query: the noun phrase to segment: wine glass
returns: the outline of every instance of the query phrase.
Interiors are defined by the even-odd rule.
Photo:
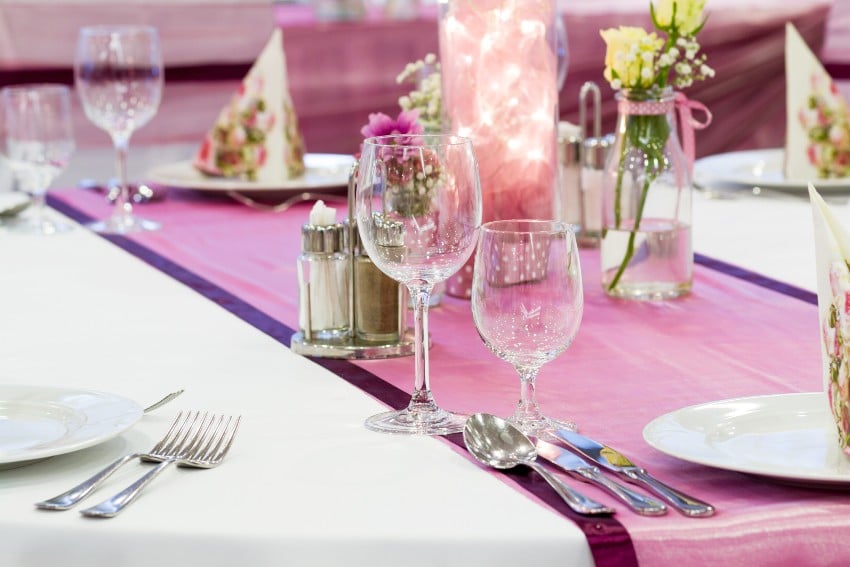
[[[120,186],[112,214],[108,219],[90,224],[93,230],[103,233],[119,234],[160,229],[159,223],[134,216],[129,194],[126,162],[130,138],[134,131],[149,122],[156,112],[160,103],[163,85],[163,65],[157,29],[147,26],[120,25],[85,27],[79,31],[75,61],[75,81],[87,118],[110,135],[117,154],[117,175]]]
[[[70,94],[68,87],[58,84],[36,84],[5,87],[0,92],[0,101],[3,127],[2,150],[14,174],[18,189],[29,195],[34,207],[34,214],[28,215],[13,225],[16,230],[46,234],[52,234],[69,230],[71,225],[47,217],[45,213],[45,201],[47,188],[68,164],[75,146],[71,123]]]
[[[482,226],[475,260],[471,301],[474,323],[486,346],[500,358],[512,364],[520,376],[521,390],[519,402],[509,420],[527,434],[535,436],[557,429],[577,430],[575,424],[544,417],[535,399],[535,380],[543,364],[557,357],[567,349],[577,335],[583,311],[583,288],[576,240],[570,226],[562,222],[543,220],[505,220],[488,222]]]
[[[370,429],[383,432],[439,435],[462,431],[466,417],[438,407],[430,390],[428,324],[428,306],[433,285],[445,280],[468,260],[475,246],[482,215],[481,188],[471,140],[451,135],[396,135],[367,138],[364,142],[359,163],[355,201],[356,219],[362,243],[374,264],[384,273],[407,286],[413,301],[414,321],[414,390],[410,403],[405,409],[383,413],[369,418],[365,425]]]

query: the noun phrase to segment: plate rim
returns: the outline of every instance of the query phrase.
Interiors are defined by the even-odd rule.
[[[346,186],[348,182],[348,171],[338,176],[328,176],[324,182],[299,182],[304,176],[272,184],[268,184],[221,177],[207,176],[195,170],[191,159],[186,159],[153,166],[147,170],[145,177],[148,182],[171,188],[213,192],[240,192],[273,193],[299,192],[309,190],[335,189]],[[318,167],[307,162],[323,159],[349,163],[348,168],[356,161],[352,154],[328,153],[306,153],[305,158],[305,167]],[[198,180],[180,180],[167,172],[181,168],[188,172],[197,172]]]
[[[753,162],[759,159],[766,160],[777,160],[781,162],[785,153],[785,148],[760,148],[762,149],[740,150],[704,156],[694,161],[694,182],[700,185],[709,185],[713,183],[724,183],[750,187],[756,186],[775,189],[799,191],[807,191],[810,180],[796,179],[784,179],[780,181],[760,178],[753,176],[739,176],[728,173],[718,172],[715,167],[705,167],[709,164],[720,162],[727,158],[744,159],[751,155]],[[828,179],[816,179],[810,181],[820,191],[833,191],[850,190],[850,177]],[[706,172],[706,168],[714,171]]]
[[[49,446],[33,449],[29,448],[6,453],[0,451],[0,464],[22,463],[70,453],[91,447],[118,436],[137,423],[143,415],[143,410],[138,403],[124,396],[100,390],[72,387],[41,385],[9,384],[0,384],[0,401],[17,401],[8,399],[9,393],[12,389],[23,391],[36,391],[46,393],[53,392],[55,397],[60,393],[93,395],[112,404],[121,404],[124,409],[121,413],[112,417],[110,421],[100,423],[110,423],[113,427],[105,428],[98,434],[56,445],[54,440]],[[65,404],[58,404],[77,412],[81,412],[87,417],[91,416],[85,410]],[[85,426],[90,426],[95,423],[87,420]]]
[[[737,465],[729,462],[729,455],[715,450],[717,458],[704,458],[699,456],[687,455],[663,443],[652,435],[652,430],[660,427],[663,422],[670,422],[675,416],[711,407],[716,405],[781,399],[785,401],[796,398],[805,398],[805,403],[814,407],[819,405],[824,413],[828,411],[825,392],[815,391],[747,396],[718,400],[690,405],[658,416],[644,426],[642,433],[645,442],[658,451],[680,460],[718,469],[743,473],[801,484],[827,486],[847,486],[850,482],[850,474],[839,476],[833,473],[825,474],[793,474],[788,470],[777,471],[745,465]],[[694,430],[680,430],[694,435]],[[821,404],[816,403],[817,398],[821,400]],[[701,447],[712,447],[706,444]]]

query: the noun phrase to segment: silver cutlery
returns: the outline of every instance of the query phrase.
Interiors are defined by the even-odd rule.
[[[667,508],[662,502],[638,493],[606,477],[599,468],[590,464],[576,454],[538,438],[536,445],[538,454],[564,470],[574,478],[593,484],[605,490],[628,505],[630,509],[639,514],[650,516],[662,515],[667,512]]]
[[[144,455],[150,459],[164,460],[175,456],[182,445],[181,438],[188,434],[191,423],[192,414],[180,412],[164,436],[148,453],[137,452],[121,457],[91,477],[67,491],[50,499],[35,503],[38,509],[59,511],[69,509],[75,505],[95,490],[116,471],[127,463]]]
[[[293,206],[302,202],[322,200],[328,202],[348,203],[348,197],[344,195],[337,195],[332,193],[300,192],[289,197],[277,204],[272,205],[259,202],[244,195],[236,191],[227,191],[226,195],[232,199],[246,206],[265,212],[279,213],[287,210]]]
[[[168,394],[165,397],[145,408],[142,412],[146,414],[170,402],[179,396],[184,392],[184,388],[179,390]]]
[[[634,484],[644,486],[673,506],[679,512],[690,517],[707,517],[713,515],[715,511],[714,507],[707,503],[686,494],[660,481],[654,477],[645,469],[636,465],[624,455],[612,448],[580,434],[564,430],[558,430],[554,435],[569,447],[600,466],[616,474],[625,480]]]
[[[181,435],[180,446],[174,454],[164,459],[150,455],[140,455],[143,461],[162,461],[138,480],[109,499],[95,506],[80,511],[86,517],[107,518],[114,517],[134,501],[148,484],[172,464],[192,468],[213,468],[221,464],[231,446],[239,426],[241,416],[217,416],[204,413],[195,412],[188,429]]]
[[[613,514],[615,510],[596,501],[571,488],[558,478],[552,474],[536,461],[537,453],[534,445],[524,433],[506,421],[494,415],[478,413],[468,418],[463,433],[464,443],[471,454],[481,463],[497,469],[509,469],[521,464],[528,466],[544,478],[547,482],[561,497],[571,509],[580,514],[588,515]]]
[[[0,219],[11,218],[16,216],[31,205],[31,201],[28,199],[6,207],[0,210]]]

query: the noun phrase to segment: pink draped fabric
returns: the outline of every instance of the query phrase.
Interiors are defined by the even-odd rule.
[[[359,131],[371,112],[398,113],[397,98],[409,89],[394,82],[406,63],[438,51],[437,22],[434,14],[423,14],[412,20],[392,20],[375,17],[359,22],[319,22],[302,6],[274,5],[264,1],[222,1],[205,4],[160,0],[121,3],[84,1],[43,3],[15,0],[0,5],[0,72],[49,68],[70,71],[76,34],[80,25],[96,23],[146,23],[160,27],[167,66],[204,66],[226,63],[248,65],[258,54],[274,25],[282,26],[294,101],[309,152],[354,153],[360,144]],[[706,104],[719,119],[697,137],[697,154],[704,155],[746,147],[781,147],[784,139],[784,22],[793,21],[814,51],[821,50],[831,1],[811,0],[783,3],[772,0],[713,0],[708,5],[710,19],[700,38],[718,77],[688,90],[688,96]],[[569,0],[562,8],[569,38],[570,68],[560,99],[560,116],[576,123],[579,88],[587,79],[602,83],[603,44],[598,30],[618,25],[650,25],[644,0]],[[160,111],[153,121],[134,135],[133,143],[200,141],[221,107],[238,86],[237,76],[213,81],[168,83]],[[77,105],[75,123],[79,147],[108,146],[108,136],[88,122]],[[616,111],[611,91],[603,87],[605,131],[612,130]],[[842,46],[832,41],[829,53],[834,55]]]
[[[843,565],[850,556],[850,541],[844,536],[850,527],[850,494],[783,485],[741,474],[686,463],[652,450],[642,439],[641,430],[653,417],[688,405],[741,396],[821,390],[817,310],[813,305],[697,265],[693,293],[680,300],[656,303],[617,301],[606,297],[600,288],[598,252],[582,251],[586,306],[578,338],[565,354],[543,368],[539,378],[539,399],[544,412],[554,417],[575,419],[582,431],[619,448],[663,479],[713,503],[719,511],[713,518],[694,520],[673,513],[661,518],[642,518],[622,509],[617,517],[630,532],[641,566],[798,564]],[[276,215],[241,207],[228,200],[173,190],[168,200],[140,208],[145,215],[163,222],[163,231],[133,237],[137,241],[238,296],[291,327],[297,326],[296,260],[299,250],[299,228],[308,218],[309,206],[302,205]],[[486,350],[474,329],[468,301],[449,298],[431,312],[431,369],[433,390],[441,406],[466,413],[484,411],[502,415],[511,413],[520,388],[515,371]],[[412,358],[359,362],[371,372],[407,392],[412,388]],[[95,217],[107,216],[109,210],[99,195],[70,189],[54,194]],[[610,498],[592,487],[581,486],[591,496],[610,503]]]

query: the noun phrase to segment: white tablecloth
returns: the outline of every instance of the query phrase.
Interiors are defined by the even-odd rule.
[[[592,565],[584,536],[575,526],[479,468],[442,441],[426,438],[392,437],[368,432],[362,419],[382,409],[381,404],[187,288],[84,229],[45,239],[0,230],[0,322],[0,382],[21,384],[77,386],[119,393],[145,404],[178,387],[187,389],[179,400],[147,416],[125,434],[96,447],[0,473],[0,565],[87,567],[91,565],[302,565]],[[158,479],[132,508],[113,521],[86,520],[74,512],[37,512],[32,503],[63,491],[122,454],[151,446],[180,408],[244,415],[243,427],[224,465],[211,471],[174,469]],[[811,215],[805,199],[753,197],[709,199],[698,193],[695,208],[695,249],[810,289],[814,287]],[[92,175],[92,169],[111,166],[111,153],[82,151],[60,184]],[[185,156],[191,146],[140,148],[133,155],[134,172],[140,175],[146,165]],[[97,495],[104,497],[148,469],[132,464]],[[292,258],[269,258],[271,262],[290,263]]]

